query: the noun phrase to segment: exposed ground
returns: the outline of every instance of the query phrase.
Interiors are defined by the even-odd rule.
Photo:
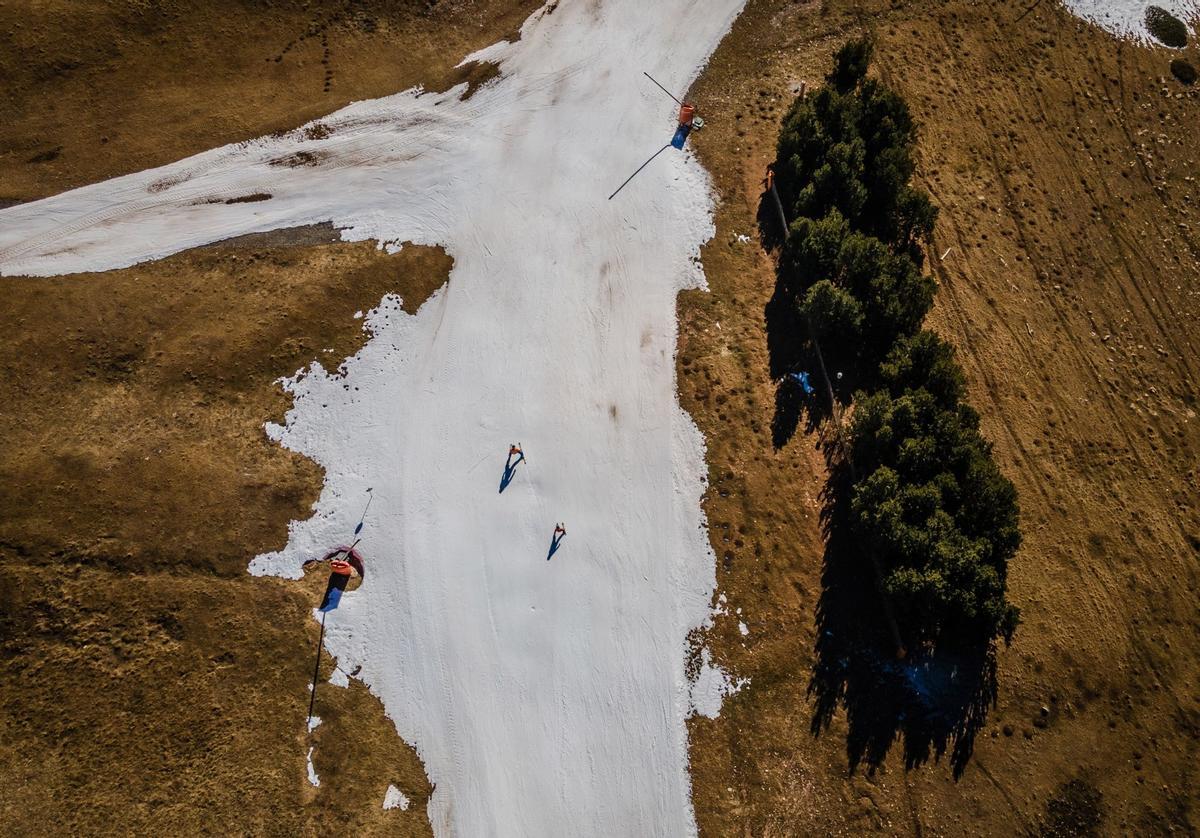
[[[1200,829],[1194,764],[1200,747],[1200,623],[1195,603],[1200,574],[1198,343],[1197,95],[1168,76],[1171,51],[1122,45],[1051,4],[979,4],[953,2],[846,6],[752,2],[692,93],[709,121],[695,142],[721,196],[717,236],[703,255],[711,294],[688,293],[681,302],[680,378],[683,401],[706,434],[712,486],[707,507],[727,610],[712,634],[720,661],[752,685],[726,703],[720,719],[692,722],[695,805],[702,832],[710,835],[907,834],[1159,834]],[[1025,544],[1010,570],[1010,593],[1025,617],[1012,648],[999,652],[999,694],[960,780],[954,780],[949,758],[899,735],[887,758],[850,769],[848,734],[888,735],[894,720],[837,714],[830,729],[814,734],[809,695],[823,550],[818,517],[825,469],[816,435],[800,433],[779,451],[770,441],[775,388],[769,382],[763,315],[774,277],[755,230],[764,167],[773,156],[778,124],[800,81],[820,82],[834,48],[863,28],[878,36],[876,70],[904,94],[924,127],[918,180],[942,209],[929,259],[941,287],[931,325],[958,346],[985,430],[1022,499]],[[863,619],[871,619],[876,603],[863,602]]]
[[[315,766],[323,785],[315,791],[306,784],[304,721],[317,632],[308,611],[318,602],[325,578],[314,571],[303,585],[247,576],[249,558],[284,543],[287,520],[306,516],[322,480],[314,464],[271,443],[261,430],[265,421],[281,421],[288,402],[273,381],[316,358],[342,359],[363,342],[355,310],[372,307],[386,292],[401,294],[412,311],[447,277],[451,262],[441,251],[410,247],[391,257],[369,245],[276,244],[272,239],[306,240],[295,235],[250,237],[110,274],[4,281],[3,354],[0,477],[0,648],[7,674],[0,699],[0,775],[9,789],[0,807],[7,834],[39,834],[51,823],[75,832],[195,834],[205,826],[221,833],[295,834],[341,824],[384,824],[427,831],[422,805],[430,790],[415,754],[400,742],[377,701],[356,681],[348,690],[324,685],[318,694]],[[407,812],[381,809],[387,783],[397,784],[416,804]],[[338,748],[319,746],[333,736]]]
[[[431,791],[420,763],[361,684],[321,688],[315,712],[325,720],[310,738],[304,736],[305,701],[317,636],[309,613],[325,581],[312,573],[303,585],[246,576],[252,556],[284,544],[288,520],[305,517],[322,484],[319,468],[267,441],[262,423],[281,420],[288,403],[274,381],[315,359],[337,363],[364,338],[353,314],[396,292],[411,312],[446,279],[451,261],[439,251],[411,247],[389,257],[367,245],[332,244],[334,230],[316,228],[230,242],[125,271],[45,280],[0,279],[0,391],[7,406],[0,419],[0,648],[7,674],[0,692],[0,820],[7,834],[235,833],[295,835],[340,829],[428,835],[424,803]],[[305,122],[353,100],[388,94],[422,81],[433,89],[482,74],[451,69],[463,55],[513,33],[535,2],[326,4],[321,14],[292,4],[201,2],[110,2],[15,4],[0,12],[0,62],[6,118],[0,126],[0,205],[35,198]],[[407,811],[381,809],[389,781],[413,803]],[[312,741],[320,789],[306,783],[305,754]]]
[[[716,238],[703,255],[712,291],[681,300],[681,396],[708,439],[712,492],[707,506],[728,613],[712,633],[719,661],[753,684],[726,704],[720,719],[692,723],[695,810],[705,835],[1049,833],[1157,834],[1200,830],[1194,764],[1200,745],[1198,584],[1197,279],[1197,95],[1170,78],[1168,51],[1121,45],[1048,3],[1029,3],[798,4],[753,0],[694,92],[710,124],[694,139],[722,197]],[[104,276],[2,281],[0,511],[0,649],[7,671],[0,699],[0,817],[8,833],[198,831],[295,834],[332,828],[427,831],[423,802],[430,792],[420,766],[362,687],[324,688],[318,699],[317,791],[304,782],[303,697],[317,634],[307,611],[321,587],[245,577],[247,558],[283,543],[287,519],[304,516],[321,483],[317,468],[265,441],[260,427],[287,407],[272,381],[316,357],[343,358],[361,338],[350,315],[396,290],[410,309],[446,277],[446,257],[412,248],[387,258],[365,245],[283,245],[276,239],[202,250]],[[754,229],[762,173],[795,82],[819,79],[835,46],[863,26],[879,36],[878,70],[902,91],[925,126],[919,179],[942,209],[930,261],[941,284],[933,325],[958,346],[985,429],[1022,497],[1026,541],[1009,579],[1026,621],[999,660],[999,697],[960,780],[942,758],[904,770],[903,742],[877,767],[848,772],[845,717],[813,736],[808,688],[823,549],[817,518],[824,463],[810,434],[774,451],[762,312],[774,279]],[[458,57],[515,29],[531,4],[437,4],[432,14],[371,3],[334,24],[293,6],[237,3],[107,3],[21,3],[0,13],[5,120],[0,129],[0,200],[26,200],[306,121],[347,102],[446,77]],[[388,781],[414,800],[408,813],[379,809]]]

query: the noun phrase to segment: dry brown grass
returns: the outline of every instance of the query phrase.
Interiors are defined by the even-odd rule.
[[[300,584],[247,576],[249,558],[284,544],[287,520],[306,517],[322,482],[317,466],[267,441],[262,423],[281,420],[288,402],[274,381],[315,359],[335,366],[364,340],[354,314],[396,291],[411,312],[446,280],[451,261],[440,251],[410,247],[390,258],[368,245],[331,244],[333,231],[319,228],[246,238],[121,271],[38,280],[0,279],[0,396],[0,603],[0,649],[7,671],[0,693],[0,819],[6,834],[315,834],[335,831],[429,835],[424,805],[431,791],[421,763],[362,685],[320,688],[315,711],[325,720],[310,737],[303,730],[317,629],[309,614],[325,582],[317,572]],[[20,2],[0,10],[0,105],[0,206],[165,163],[217,145],[294,127],[349,102],[423,83],[430,88],[487,81],[488,67],[452,68],[464,54],[512,34],[537,2],[280,3],[92,0],[88,2]],[[400,787],[413,803],[407,812],[380,808],[388,782]],[[305,755],[312,742],[320,789],[306,783]]]
[[[703,832],[712,835],[852,834],[875,829],[899,833],[992,834],[1037,831],[1060,811],[1063,788],[1098,790],[1104,834],[1153,833],[1197,828],[1194,763],[1200,747],[1200,624],[1195,606],[1200,548],[1197,316],[1197,200],[1194,132],[1200,101],[1167,76],[1169,53],[1120,44],[1048,3],[1018,21],[1025,4],[926,3],[855,6],[752,2],[693,93],[710,123],[695,141],[721,195],[716,237],[703,256],[712,291],[681,300],[680,393],[708,438],[712,490],[706,502],[722,588],[735,615],[719,619],[713,634],[720,661],[753,684],[727,704],[719,721],[695,720],[691,726],[696,808]],[[773,288],[772,265],[756,244],[739,244],[734,234],[753,234],[762,174],[795,82],[820,80],[835,46],[864,27],[878,37],[877,71],[904,94],[924,126],[918,177],[943,211],[929,253],[941,287],[931,324],[958,346],[986,432],[1021,494],[1026,543],[1010,570],[1010,592],[1026,617],[1011,649],[1000,652],[999,697],[960,781],[936,752],[906,771],[902,739],[880,765],[848,773],[846,716],[815,736],[808,694],[823,549],[817,509],[825,470],[813,436],[800,435],[779,452],[770,445],[773,390],[768,379],[762,309]],[[740,617],[751,631],[745,639],[735,629]]]
[[[305,782],[305,712],[317,628],[309,616],[325,581],[313,572],[306,585],[248,577],[246,564],[256,553],[283,546],[288,519],[305,517],[322,483],[318,467],[268,441],[263,422],[281,421],[288,402],[274,381],[316,358],[338,360],[353,353],[364,337],[354,311],[371,307],[387,292],[401,293],[411,311],[447,278],[451,262],[441,251],[412,247],[388,257],[369,244],[274,246],[261,235],[102,275],[4,280],[0,433],[0,650],[7,672],[0,698],[0,780],[10,792],[0,798],[0,819],[9,834],[44,834],[49,825],[86,834],[135,832],[292,834],[351,824],[428,829],[422,805],[430,792],[420,764],[362,685],[319,691],[315,765],[324,782],[314,798]],[[396,782],[415,803],[410,812],[381,811],[387,782]]]
[[[463,57],[504,37],[514,37],[525,17],[542,4],[533,0],[327,0],[317,3],[216,0],[16,0],[0,9],[0,93],[0,201],[28,200],[126,173],[162,165],[203,150],[297,126],[354,101],[392,94],[417,84],[440,90],[460,81],[476,83],[487,76],[484,67],[453,68]]]
[[[715,719],[691,724],[696,812],[705,835],[1014,833],[1098,817],[1107,835],[1197,829],[1195,760],[1200,744],[1197,590],[1197,283],[1196,94],[1170,80],[1167,53],[1118,44],[1045,2],[1019,21],[1025,2],[843,5],[752,0],[693,93],[710,123],[693,137],[721,195],[716,237],[703,256],[712,291],[682,298],[679,364],[682,400],[708,437],[711,489],[706,505],[729,611],[711,633],[718,660],[753,683]],[[360,830],[426,834],[424,772],[363,687],[321,689],[315,760],[321,789],[305,784],[303,715],[316,628],[307,615],[323,581],[313,574],[302,585],[245,576],[249,556],[282,544],[287,519],[304,516],[321,483],[315,466],[266,442],[260,427],[287,407],[273,381],[315,357],[344,358],[362,338],[349,314],[398,289],[413,305],[445,278],[445,257],[413,248],[388,258],[366,246],[280,245],[276,239],[194,252],[111,274],[31,281],[3,279],[0,489],[0,733],[0,819],[9,834],[132,832],[289,834]],[[906,771],[899,746],[873,771],[847,772],[845,716],[814,737],[808,695],[823,546],[818,520],[824,464],[812,435],[774,451],[762,310],[773,284],[771,260],[752,242],[761,176],[795,81],[819,79],[835,46],[863,26],[879,36],[878,71],[903,92],[924,124],[920,178],[942,209],[930,259],[942,287],[932,323],[959,347],[985,428],[1022,495],[1026,543],[1011,571],[1011,591],[1027,620],[1000,659],[1000,696],[961,781],[932,759]],[[93,2],[8,6],[0,33],[7,118],[0,129],[0,199],[28,199],[311,119],[345,102],[446,76],[457,57],[515,27],[532,4],[440,4],[432,14],[390,4],[332,23],[293,4]],[[378,808],[389,781],[415,802],[407,814]]]

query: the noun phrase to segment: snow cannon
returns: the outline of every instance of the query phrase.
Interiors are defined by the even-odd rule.
[[[681,150],[693,128],[700,127],[703,123],[695,114],[695,107],[690,103],[683,103],[680,108],[679,115],[679,124],[670,144],[674,149]]]
[[[364,578],[364,564],[361,556],[355,548],[357,542],[353,545],[341,545],[325,554],[321,561],[323,563],[328,562],[331,570],[319,610],[324,613],[336,609],[344,592],[349,589],[352,578],[357,576],[360,580]]]
[[[329,552],[322,558],[322,562],[329,562],[332,573],[341,576],[348,577],[356,572],[360,578],[365,576],[364,567],[361,555],[353,545],[340,545]]]

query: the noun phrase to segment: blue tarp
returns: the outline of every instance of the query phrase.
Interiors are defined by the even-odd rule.
[[[671,141],[670,145],[675,148],[681,151],[692,128],[691,125],[680,124]]]
[[[345,587],[348,581],[349,577],[338,574],[331,574],[327,586],[319,611],[324,612],[328,612],[336,609],[340,603]]]
[[[791,378],[798,383],[806,395],[812,395],[814,390],[809,381],[809,377],[807,372],[802,371],[789,374]]]

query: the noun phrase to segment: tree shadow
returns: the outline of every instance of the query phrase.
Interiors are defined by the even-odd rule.
[[[902,740],[906,769],[915,768],[932,758],[937,762],[948,753],[955,780],[961,776],[973,752],[974,742],[997,698],[996,662],[993,642],[961,642],[913,651],[906,659],[898,659],[880,607],[870,559],[848,524],[850,480],[847,467],[831,462],[829,480],[822,494],[822,523],[826,537],[821,596],[817,607],[816,658],[807,691],[815,706],[810,728],[815,737],[827,731],[839,706],[845,710],[847,725],[847,756],[852,773],[864,763],[871,772],[883,762],[894,742]]]
[[[760,240],[767,251],[773,251],[782,246],[785,237],[781,218],[773,197],[768,189],[764,187],[767,181],[763,180],[764,189],[760,196],[756,217]]]
[[[775,291],[764,308],[770,376],[776,383],[775,406],[772,422],[772,443],[776,450],[783,448],[792,439],[803,420],[810,432],[831,415],[827,394],[826,383],[819,371],[819,363],[804,320],[793,302],[793,292],[777,276]],[[814,393],[809,396],[789,374],[799,371],[808,371]]]

